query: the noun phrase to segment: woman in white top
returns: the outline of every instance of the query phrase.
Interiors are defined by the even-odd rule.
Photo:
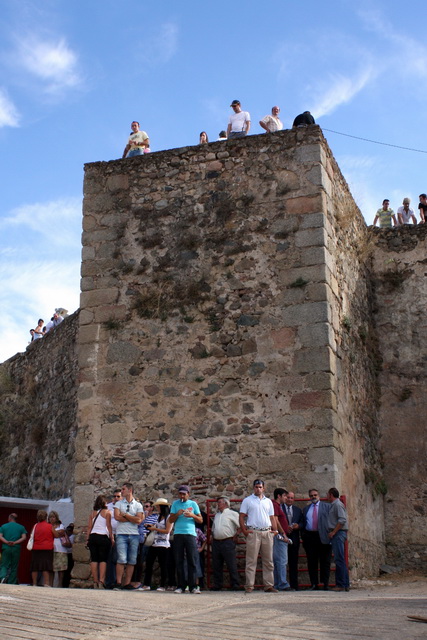
[[[57,574],[57,586],[62,587],[64,573],[68,566],[67,547],[69,544],[69,540],[65,530],[65,528],[61,521],[57,512],[53,510],[49,512],[48,520],[54,530],[60,533],[60,537],[55,537],[54,542],[53,572]],[[64,541],[67,546],[62,545]]]
[[[169,504],[167,500],[163,498],[159,498],[153,505],[158,515],[157,523],[144,526],[148,529],[155,532],[154,542],[148,551],[146,559],[146,567],[143,590],[146,591],[150,590],[154,563],[157,557],[160,569],[160,585],[156,590],[161,591],[166,591],[167,574],[168,558],[170,551],[170,534],[174,524],[169,521]]]
[[[114,542],[114,538],[111,525],[111,512],[107,507],[107,497],[102,495],[96,498],[93,509],[90,515],[88,525],[88,536],[87,541],[90,552],[90,562],[94,588],[104,589],[107,562],[111,546]]]

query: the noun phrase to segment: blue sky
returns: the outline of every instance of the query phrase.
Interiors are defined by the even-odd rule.
[[[133,118],[149,133],[152,151],[198,143],[198,133],[205,129],[212,141],[227,124],[231,100],[237,98],[251,115],[251,134],[262,133],[258,121],[277,103],[286,128],[291,126],[294,116],[308,108],[322,128],[427,151],[427,42],[424,36],[426,0],[413,0],[409,4],[387,0],[279,0],[274,3],[179,0],[0,0],[0,164],[1,186],[0,231],[0,306],[2,313],[0,362],[26,347],[30,330],[41,316],[47,321],[58,306],[74,311],[79,305],[81,206],[84,162],[121,158]],[[329,144],[368,223],[385,196],[396,211],[405,195],[417,206],[419,193],[427,191],[427,155],[364,142],[324,131]]]

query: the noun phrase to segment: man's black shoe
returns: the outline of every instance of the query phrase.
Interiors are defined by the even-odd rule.
[[[316,585],[311,585],[311,586],[306,589],[308,590],[319,590],[319,587]]]

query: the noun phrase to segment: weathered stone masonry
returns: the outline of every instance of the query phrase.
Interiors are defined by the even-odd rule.
[[[131,478],[140,497],[172,496],[178,483],[187,479],[197,500],[220,494],[243,497],[255,476],[263,476],[270,491],[282,484],[303,496],[312,485],[324,492],[334,484],[347,495],[351,522],[350,559],[353,577],[375,573],[382,560],[417,568],[426,567],[426,363],[426,230],[423,226],[385,231],[367,229],[318,127],[157,153],[148,157],[87,165],[85,181],[81,311],[44,339],[0,366],[0,480],[2,494],[45,499],[73,496],[77,527],[85,527],[93,497]],[[84,535],[75,547],[75,580],[89,577]]]
[[[76,521],[83,523],[95,493],[131,478],[140,494],[171,495],[181,479],[190,479],[197,499],[224,493],[242,497],[255,477],[261,475],[271,488],[283,484],[301,493],[316,485],[323,492],[335,484],[349,493],[354,570],[365,570],[382,559],[383,499],[366,489],[366,469],[376,463],[378,434],[376,416],[375,366],[371,353],[370,298],[361,246],[366,244],[366,227],[318,127],[303,131],[290,131],[233,142],[167,151],[145,158],[86,165],[85,183],[82,282],[79,342],[79,431],[76,443]],[[348,314],[366,337],[350,344],[344,320]],[[85,578],[88,568],[80,564],[75,575]],[[367,517],[356,518],[361,509]]]

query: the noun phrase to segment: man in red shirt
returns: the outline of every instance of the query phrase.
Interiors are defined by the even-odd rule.
[[[280,591],[290,591],[291,589],[287,579],[288,545],[293,543],[287,536],[289,528],[287,519],[282,509],[282,504],[284,504],[288,493],[284,488],[276,488],[274,491],[274,497],[273,501],[274,513],[276,520],[277,529],[279,533],[274,537],[273,544],[274,581],[274,588]]]

